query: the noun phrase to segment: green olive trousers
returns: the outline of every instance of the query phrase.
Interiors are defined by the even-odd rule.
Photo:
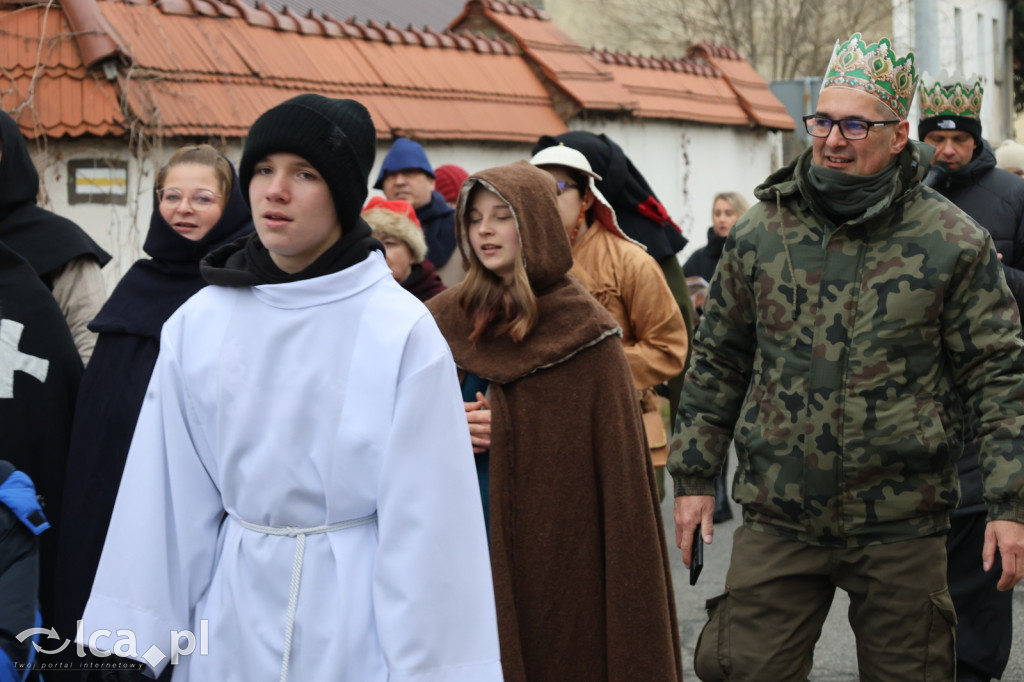
[[[695,671],[703,682],[725,681],[778,682],[807,680],[813,664],[813,653],[837,587],[847,592],[850,599],[848,618],[856,638],[860,681],[921,681],[952,682],[955,677],[954,632],[956,617],[946,582],[945,537],[937,536],[858,548],[818,547],[741,527],[736,531],[724,593],[707,601],[709,620],[701,633],[695,656]]]

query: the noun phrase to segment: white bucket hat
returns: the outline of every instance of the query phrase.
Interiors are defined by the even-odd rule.
[[[588,187],[595,199],[593,206],[594,214],[598,221],[608,230],[617,236],[633,243],[638,243],[628,237],[620,228],[613,208],[596,186],[595,182],[602,180],[601,176],[594,172],[586,157],[581,152],[566,146],[563,142],[559,144],[542,149],[531,158],[530,163],[536,167],[553,166],[561,166],[579,171],[589,178]]]

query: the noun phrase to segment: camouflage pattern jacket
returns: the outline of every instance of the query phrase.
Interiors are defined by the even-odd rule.
[[[711,286],[679,409],[669,463],[677,495],[713,495],[715,477],[734,437],[739,461],[733,495],[743,505],[745,526],[816,545],[853,547],[943,533],[959,495],[955,466],[961,450],[964,409],[974,419],[985,479],[989,518],[1024,521],[1024,367],[1019,316],[988,233],[936,192],[919,184],[926,168],[913,142],[901,154],[891,193],[856,219],[835,227],[811,201],[806,176],[811,150],[768,178],[754,193],[761,202],[745,215],[731,233]],[[964,388],[962,403],[955,388]]]

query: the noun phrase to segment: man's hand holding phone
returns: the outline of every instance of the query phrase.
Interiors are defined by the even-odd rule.
[[[700,560],[703,564],[703,545],[712,543],[714,528],[713,522],[714,496],[696,495],[692,496],[685,495],[674,498],[674,515],[676,543],[681,550],[684,565],[691,570],[691,584],[695,583],[699,570],[694,573],[695,553],[699,552]]]

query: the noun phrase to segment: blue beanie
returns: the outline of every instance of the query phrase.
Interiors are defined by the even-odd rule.
[[[421,170],[433,178],[435,174],[421,145],[406,138],[397,138],[382,163],[379,175],[373,189],[381,189],[385,175],[407,169],[416,169]]]

